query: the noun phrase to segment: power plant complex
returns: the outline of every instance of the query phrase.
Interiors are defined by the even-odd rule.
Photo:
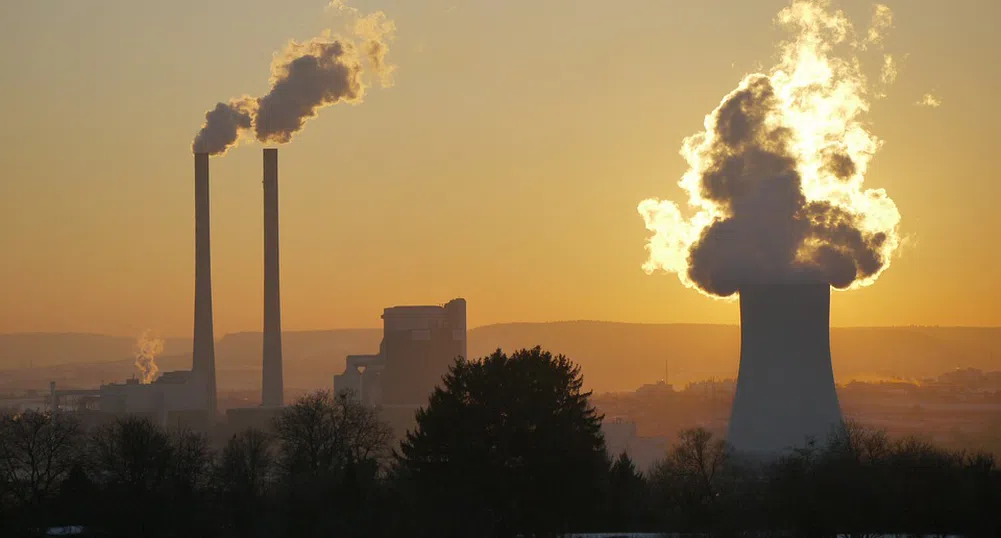
[[[369,405],[416,407],[423,405],[451,362],[457,357],[467,357],[466,328],[466,300],[459,298],[440,306],[399,306],[385,309],[383,315],[383,337],[378,354],[368,355],[348,355],[345,372],[334,377],[335,392],[351,391],[356,398]]]
[[[217,390],[211,268],[210,193],[209,153],[194,153],[195,205],[195,282],[192,366],[190,371],[167,372],[151,383],[140,383],[134,379],[122,384],[103,385],[100,390],[100,410],[117,413],[152,413],[163,417],[180,412],[201,412],[209,423],[217,413]],[[279,265],[278,172],[277,149],[265,147],[263,155],[264,227],[264,297],[263,368],[261,401],[263,407],[281,407],[283,403],[283,368],[282,364]]]
[[[139,414],[150,416],[162,424],[210,425],[218,418],[216,366],[211,268],[210,197],[210,154],[197,151],[194,155],[195,205],[195,270],[192,363],[191,370],[170,371],[143,381],[135,378],[119,383],[102,384],[98,390],[56,390],[54,381],[50,388],[50,404],[56,410],[60,398],[80,398],[97,404],[91,408],[110,415]],[[334,377],[334,390],[338,392],[349,390],[367,405],[394,408],[404,422],[422,404],[456,357],[466,357],[466,301],[460,298],[441,306],[398,306],[384,309],[384,336],[378,354],[348,356],[345,373]],[[260,408],[227,409],[228,421],[239,424],[261,425],[284,405],[284,395],[280,284],[278,169],[278,149],[266,147],[263,151],[264,269],[264,287],[261,398]]]
[[[740,452],[775,453],[804,444],[808,438],[823,440],[842,419],[833,376],[830,347],[830,284],[805,276],[801,279],[777,278],[773,281],[748,283],[739,287],[740,315],[740,364],[727,441]],[[466,300],[459,297],[442,305],[389,307],[383,310],[383,336],[377,353],[347,356],[345,371],[332,379],[335,393],[350,392],[360,403],[381,408],[391,424],[406,426],[457,357],[467,357]],[[98,391],[69,391],[64,393],[98,398],[100,411],[108,413],[144,413],[163,421],[211,424],[218,416],[211,266],[209,153],[194,154],[195,203],[195,270],[192,360],[191,370],[167,372],[146,384],[135,379],[101,386]],[[231,422],[260,426],[284,405],[284,395],[280,284],[278,149],[263,149],[264,289],[260,406],[227,410]],[[52,398],[55,403],[59,394],[52,388]]]

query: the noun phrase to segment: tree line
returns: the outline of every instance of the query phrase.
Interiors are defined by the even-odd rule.
[[[600,429],[602,417],[591,404],[579,367],[565,357],[536,348],[507,354],[500,351],[478,360],[457,359],[416,416],[416,425],[398,444],[375,410],[357,403],[349,394],[313,393],[280,411],[269,431],[249,429],[232,436],[221,446],[212,446],[205,434],[183,429],[167,430],[142,417],[122,417],[86,432],[71,414],[28,412],[0,417],[0,536],[29,536],[54,526],[79,525],[92,535],[112,536],[293,537],[473,537],[556,536],[571,532],[684,532],[705,535],[866,536],[879,532],[914,533],[961,533],[971,536],[998,536],[1001,531],[1001,475],[991,454],[946,451],[917,439],[892,440],[883,432],[848,423],[823,439],[768,461],[737,454],[721,439],[701,427],[684,431],[651,471],[640,474],[626,454],[608,454]]]

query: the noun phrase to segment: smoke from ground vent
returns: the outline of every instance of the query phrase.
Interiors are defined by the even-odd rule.
[[[766,281],[822,281],[842,290],[872,284],[888,266],[899,243],[897,232],[900,216],[895,205],[882,189],[863,189],[864,174],[881,141],[867,131],[859,117],[868,110],[866,79],[856,58],[838,58],[833,54],[838,47],[856,51],[879,45],[891,19],[888,7],[877,6],[872,29],[863,40],[853,37],[853,28],[842,12],[827,12],[827,2],[797,1],[779,13],[778,22],[797,31],[795,38],[781,45],[781,61],[767,74],[748,74],[705,120],[705,131],[685,139],[681,152],[690,167],[678,184],[687,192],[693,215],[686,218],[674,202],[648,198],[637,206],[652,234],[646,246],[650,256],[643,268],[649,273],[659,269],[677,273],[683,283],[713,297],[734,295],[742,283]]]
[[[342,102],[361,103],[367,88],[364,78],[366,63],[383,87],[391,86],[394,67],[387,60],[389,44],[395,37],[395,23],[387,19],[382,11],[366,15],[338,1],[330,5],[350,20],[348,36],[337,36],[327,29],[319,36],[305,42],[290,41],[282,52],[275,55],[271,65],[270,90],[266,95],[256,98],[246,96],[218,104],[206,113],[206,121],[193,142],[193,151],[214,154],[221,154],[238,144],[243,133],[251,130],[259,141],[269,143],[288,143],[320,109]]]
[[[159,369],[155,362],[155,358],[164,350],[164,341],[147,330],[142,333],[138,338],[136,343],[135,360],[135,365],[139,373],[139,378],[140,383],[145,384],[151,383],[156,379]]]

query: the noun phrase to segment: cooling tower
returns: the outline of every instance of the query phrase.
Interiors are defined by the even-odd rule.
[[[209,154],[197,152],[194,156],[195,168],[195,288],[194,310],[193,359],[192,371],[206,381],[206,407],[214,417],[216,410],[216,391],[211,273],[210,239]]]
[[[729,427],[728,441],[739,451],[772,454],[791,448],[805,445],[809,436],[822,443],[842,418],[835,388],[830,351],[830,287],[827,283],[807,282],[761,284],[741,286],[739,291],[741,340],[739,374]]]
[[[279,214],[278,191],[278,153],[276,148],[264,148],[263,153],[264,228],[264,314],[262,392],[262,405],[266,407],[280,407],[283,403],[283,375],[279,263]]]

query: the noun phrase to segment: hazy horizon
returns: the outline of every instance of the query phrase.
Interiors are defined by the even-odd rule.
[[[500,321],[479,325],[470,325],[467,330],[474,330],[487,327],[510,325],[533,325],[556,324],[587,323],[627,325],[686,325],[739,327],[739,323],[689,322],[641,322],[620,321],[603,319],[565,319],[561,320],[535,321]],[[908,328],[955,329],[1001,329],[1001,325],[922,325],[918,324],[904,325],[842,325],[832,324],[830,329],[904,329]],[[138,335],[117,333],[64,331],[43,331],[0,332],[1,335],[84,335],[105,336],[117,338],[134,338]],[[283,329],[283,333],[297,333],[362,330],[382,330],[382,324],[373,326],[357,326],[293,329]],[[223,333],[217,332],[215,338],[217,340],[229,335],[262,333],[262,329],[243,329]],[[154,333],[158,337],[168,339],[191,339],[191,334]]]

